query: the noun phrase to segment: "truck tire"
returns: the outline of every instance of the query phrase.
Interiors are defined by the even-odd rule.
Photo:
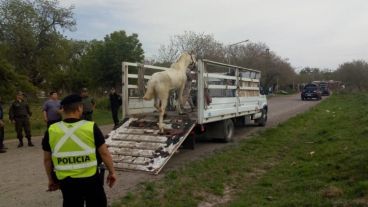
[[[262,113],[261,117],[255,120],[256,124],[258,124],[258,126],[262,126],[262,127],[266,125],[267,119],[267,109],[265,108],[262,109]]]
[[[223,139],[222,140],[227,143],[228,142],[232,142],[233,140],[234,128],[234,124],[232,120],[231,119],[227,119],[223,121],[223,126],[222,130],[223,134],[222,135]]]
[[[210,139],[215,139],[220,140],[224,142],[229,142],[233,141],[234,128],[234,124],[232,120],[231,119],[227,119],[225,120],[216,122],[208,124],[207,127],[206,131],[205,136]]]

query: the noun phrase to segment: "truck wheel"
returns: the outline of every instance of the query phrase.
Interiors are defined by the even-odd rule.
[[[267,109],[265,108],[262,109],[262,113],[261,117],[255,120],[257,122],[255,123],[259,125],[257,126],[265,126],[267,121]]]
[[[233,140],[234,128],[234,124],[232,120],[231,119],[227,119],[223,121],[223,141],[226,142],[232,142]]]
[[[224,120],[207,124],[207,126],[205,134],[206,138],[220,140],[224,142],[231,142],[233,137],[234,131],[234,124],[232,120],[231,119],[228,119]]]

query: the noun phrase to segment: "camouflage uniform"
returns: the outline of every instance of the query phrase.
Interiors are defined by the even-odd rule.
[[[11,121],[15,121],[15,128],[17,135],[18,140],[19,138],[19,143],[18,147],[22,147],[23,145],[23,136],[22,129],[24,129],[26,137],[28,141],[28,146],[33,146],[32,142],[31,141],[31,134],[30,123],[29,118],[32,114],[29,107],[28,103],[26,101],[16,100],[15,100],[10,107],[9,112],[9,118]]]
[[[94,120],[93,119],[93,110],[95,103],[93,99],[88,96],[84,96],[86,97],[82,97],[83,109],[82,119],[90,121]]]

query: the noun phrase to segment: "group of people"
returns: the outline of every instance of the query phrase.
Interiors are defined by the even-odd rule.
[[[104,182],[104,169],[107,168],[108,172],[106,181],[109,187],[113,186],[117,179],[113,165],[112,157],[105,143],[105,137],[97,125],[92,121],[95,104],[93,98],[89,97],[87,89],[83,88],[80,94],[76,94],[68,95],[60,101],[57,92],[53,91],[49,93],[49,99],[43,104],[43,118],[47,125],[47,129],[42,140],[42,148],[44,152],[44,166],[48,180],[48,191],[55,191],[60,189],[63,197],[63,206],[107,206],[107,201],[103,186]],[[29,119],[32,113],[23,93],[18,91],[15,101],[11,105],[9,109],[9,119],[15,126],[19,142],[17,147],[23,147],[23,129],[28,142],[28,146],[34,146],[31,139],[30,121]],[[117,95],[115,90],[111,90],[110,95],[110,100],[113,117],[116,126],[119,122],[118,115],[118,110],[121,104],[121,96]],[[6,148],[3,143],[4,135],[3,109],[0,103],[0,150],[6,152]]]
[[[19,142],[17,146],[19,148],[24,146],[23,139],[23,131],[24,131],[28,146],[33,147],[30,122],[30,118],[32,115],[29,105],[23,92],[19,90],[16,95],[15,100],[11,104],[9,108],[9,118],[10,122],[14,124],[17,138]],[[49,94],[49,99],[43,103],[43,118],[46,123],[47,128],[52,124],[58,122],[62,120],[62,110],[59,99],[57,91],[51,91]],[[84,109],[81,118],[85,120],[92,121],[93,119],[93,112],[95,108],[96,104],[93,98],[89,96],[87,88],[82,88],[80,95],[82,99],[83,107]],[[114,127],[118,126],[119,122],[118,113],[122,100],[120,95],[116,93],[115,89],[112,87],[109,97],[112,114],[112,116],[114,123]],[[4,137],[5,135],[4,130],[5,126],[4,119],[4,113],[0,96],[0,153],[5,153],[8,148],[4,144]]]

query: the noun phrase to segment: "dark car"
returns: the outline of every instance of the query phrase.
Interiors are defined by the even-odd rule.
[[[321,95],[324,96],[328,96],[330,95],[330,91],[328,85],[329,84],[325,82],[321,82],[319,85],[320,87]]]
[[[321,92],[319,86],[315,84],[308,84],[306,85],[305,85],[302,91],[301,95],[301,99],[304,100],[316,98],[318,100],[322,99],[321,98]]]

